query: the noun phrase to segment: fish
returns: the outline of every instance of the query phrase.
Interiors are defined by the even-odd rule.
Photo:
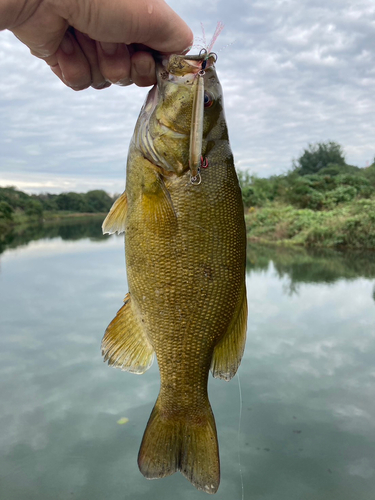
[[[199,55],[172,55],[159,58],[156,65],[157,83],[150,91],[141,110],[129,148],[125,192],[117,199],[103,223],[104,233],[124,232],[126,265],[129,293],[125,296],[124,303],[106,330],[102,343],[102,354],[109,365],[140,375],[150,367],[156,354],[160,375],[160,391],[145,430],[138,455],[138,467],[147,479],[163,478],[179,471],[199,490],[212,494],[217,491],[220,481],[220,466],[217,430],[207,391],[209,371],[215,377],[229,381],[235,374],[240,364],[246,342],[247,306],[245,278],[246,236],[242,198],[229,141],[224,111],[222,89],[215,70],[216,55],[202,50]]]

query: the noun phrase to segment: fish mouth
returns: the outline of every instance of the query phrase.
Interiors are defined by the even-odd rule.
[[[190,164],[193,174],[198,169],[201,156],[203,132],[203,77],[206,69],[214,65],[216,55],[205,52],[196,56],[168,55],[157,59],[156,70],[157,82],[149,92],[141,111],[133,138],[134,145],[140,150],[144,157],[157,166],[169,173],[173,172],[180,175],[188,169]],[[170,95],[166,89],[168,85],[186,86],[191,87],[191,95],[193,95],[193,113],[190,124],[183,120],[179,122],[175,121],[172,114],[157,111],[158,105],[162,108],[165,96]],[[198,103],[195,105],[198,84],[200,89]],[[167,155],[166,149],[172,148],[173,153]],[[169,141],[175,141],[173,147]],[[194,128],[189,126],[195,124]],[[194,112],[196,108],[199,112]]]
[[[218,56],[214,53],[208,53],[203,49],[198,55],[181,55],[177,54],[163,55],[156,58],[159,71],[157,71],[158,76],[168,74],[169,81],[181,81],[187,78],[189,79],[201,71],[214,65]],[[204,68],[202,66],[204,62]]]

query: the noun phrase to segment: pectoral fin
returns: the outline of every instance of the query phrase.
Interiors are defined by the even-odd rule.
[[[247,314],[247,307],[246,288],[244,284],[233,318],[225,335],[215,347],[211,364],[211,371],[214,377],[223,379],[229,381],[235,375],[240,364],[245,346],[246,340]]]
[[[104,357],[104,361],[108,361],[108,364],[136,374],[142,374],[150,367],[153,361],[154,351],[140,322],[132,305],[130,294],[127,294],[124,300],[124,304],[118,312],[116,316],[108,326],[102,341],[102,354]]]
[[[125,231],[125,222],[127,211],[127,196],[125,191],[114,203],[109,212],[102,225],[103,234],[112,234],[116,232],[119,234]]]
[[[155,232],[174,232],[177,227],[177,216],[168,190],[161,175],[155,172],[151,172],[145,183],[142,192],[141,205],[141,209],[143,213],[143,218],[149,229]]]

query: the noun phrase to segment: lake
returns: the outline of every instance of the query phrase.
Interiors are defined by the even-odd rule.
[[[93,220],[85,224],[75,223],[30,229],[23,237],[9,238],[0,249],[0,487],[0,500],[143,500],[202,499],[208,496],[198,491],[180,474],[156,481],[147,481],[137,469],[137,456],[144,429],[158,393],[159,383],[157,363],[141,377],[108,367],[101,359],[100,342],[105,329],[121,305],[127,290],[122,236],[102,237],[100,231],[100,222]],[[248,340],[239,374],[230,383],[210,378],[209,395],[216,419],[221,455],[221,486],[214,498],[219,500],[371,500],[375,493],[375,253],[318,252],[250,246],[248,250],[247,281],[249,307]]]

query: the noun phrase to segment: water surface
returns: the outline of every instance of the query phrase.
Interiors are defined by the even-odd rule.
[[[95,224],[92,230],[75,224],[58,232],[33,234],[32,241],[15,241],[3,247],[0,262],[0,498],[6,500],[39,500],[204,499],[208,495],[197,491],[179,474],[157,481],[147,481],[138,471],[136,459],[143,432],[159,389],[157,364],[141,377],[108,367],[101,359],[100,343],[104,330],[120,306],[127,290],[122,237],[101,238]],[[242,397],[240,401],[238,377],[228,383],[210,378],[209,393],[217,424],[221,454],[222,480],[216,499],[241,499],[243,478],[244,498],[258,500],[371,500],[375,490],[375,311],[374,293],[375,261],[373,254],[310,253],[251,247],[249,251],[247,280],[249,307],[248,342],[239,375]],[[116,422],[125,417],[129,421],[121,426]]]

